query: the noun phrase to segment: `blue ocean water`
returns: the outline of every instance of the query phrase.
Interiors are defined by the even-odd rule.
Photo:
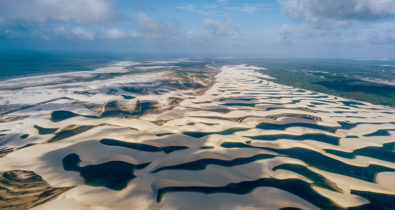
[[[104,57],[82,56],[80,57],[68,55],[64,55],[34,54],[14,54],[0,54],[0,80],[4,80],[19,77],[32,76],[66,72],[75,71],[85,71],[94,69],[100,66],[106,65],[115,62],[113,58]]]

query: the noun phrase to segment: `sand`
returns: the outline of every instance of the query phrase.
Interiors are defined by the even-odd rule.
[[[169,61],[152,61],[144,63],[124,62],[89,72],[77,72],[33,77],[27,80],[15,79],[4,82],[0,92],[2,108],[0,128],[2,136],[0,141],[1,147],[9,149],[0,159],[1,172],[17,170],[33,171],[51,186],[57,188],[70,189],[45,203],[35,206],[35,209],[262,209],[277,209],[285,207],[295,207],[304,209],[343,208],[367,205],[390,205],[390,203],[378,203],[362,192],[375,193],[380,195],[395,196],[393,146],[395,131],[395,109],[366,103],[347,105],[348,99],[294,88],[274,83],[271,77],[264,74],[265,68],[244,64],[218,67],[206,66],[209,71],[217,72],[211,84],[189,73],[180,77],[184,84],[191,80],[196,84],[203,84],[204,88],[155,85],[158,80],[171,80],[178,63],[191,61],[185,60]],[[81,158],[78,167],[82,168],[121,162],[133,165],[148,164],[133,169],[134,176],[122,190],[113,190],[100,182],[87,184],[83,174],[63,167],[63,159],[73,152]],[[132,114],[139,101],[155,101],[155,107],[141,115]],[[51,118],[51,113],[59,110],[73,112],[78,116],[55,122]],[[104,113],[112,101],[117,101],[116,113],[105,117]],[[123,87],[147,87],[149,91],[137,93],[127,92]],[[40,135],[34,125],[46,128],[57,128],[56,132]],[[102,139],[122,141],[126,146],[104,145]],[[172,106],[168,100],[172,98],[183,99]],[[82,126],[90,126],[88,130],[72,130]],[[49,141],[55,137],[68,134],[56,141]],[[133,99],[125,99],[123,95],[133,96]],[[109,73],[114,75],[106,78]]]

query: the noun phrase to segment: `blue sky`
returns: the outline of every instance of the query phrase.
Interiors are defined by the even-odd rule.
[[[114,54],[138,54],[172,56],[229,56],[252,57],[309,57],[332,58],[395,58],[395,0],[242,0],[97,0],[0,0],[0,52],[21,51],[72,52]]]

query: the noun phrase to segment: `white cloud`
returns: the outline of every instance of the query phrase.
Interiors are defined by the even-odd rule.
[[[213,19],[209,18],[205,18],[202,22],[203,27],[207,30],[207,33],[197,33],[194,31],[190,30],[187,34],[187,38],[189,41],[196,42],[208,42],[224,40],[231,37],[232,41],[239,41],[241,33],[239,28],[229,17],[226,22]]]
[[[245,5],[241,7],[226,7],[224,8],[230,11],[243,12],[247,13],[252,14],[256,12],[261,9],[263,8],[259,8],[255,6],[251,6]]]
[[[12,39],[37,39],[37,38],[45,40],[57,40],[55,39],[62,40],[93,40],[96,38],[96,34],[94,30],[85,28],[80,26],[67,26],[45,25],[40,25],[33,27],[29,27],[18,29],[10,28],[12,29],[4,29],[8,33],[3,33],[7,38]],[[2,34],[0,31],[0,36]]]
[[[71,31],[71,32],[74,36],[79,38],[82,39],[87,40],[91,40],[95,39],[95,35],[91,32],[88,31],[83,28],[79,27],[74,27]]]
[[[355,21],[359,21],[372,20],[394,16],[395,16],[395,0],[278,0],[283,11],[296,19],[302,19],[321,27],[343,26]]]
[[[134,24],[137,30],[137,34],[139,34],[145,38],[154,39],[168,39],[174,36],[178,33],[178,25],[179,24],[175,23],[171,25],[168,24],[164,21],[159,19],[155,19],[150,17],[143,13],[137,13],[134,19]]]
[[[292,41],[298,41],[315,39],[324,42],[329,42],[330,39],[333,43],[356,43],[365,44],[369,43],[374,44],[395,44],[395,22],[391,21],[395,17],[395,0],[304,0],[279,0],[282,10],[295,19],[304,20],[308,23],[299,25],[295,25],[291,27],[284,25],[279,31],[281,43],[289,43]],[[384,22],[387,18],[390,21]]]
[[[187,4],[183,6],[179,6],[175,8],[187,11],[200,14],[205,15],[221,12],[239,12],[244,13],[253,14],[259,11],[266,10],[270,10],[271,8],[269,4],[262,3],[258,4],[244,4],[237,6],[228,6],[228,1],[216,1],[216,3],[210,4],[201,5],[199,6],[195,4]],[[229,16],[229,13],[225,13],[228,14]]]
[[[183,6],[179,6],[176,8],[183,10],[196,13],[201,14],[206,14],[208,13],[204,11],[197,8],[197,6],[193,4],[188,4]]]
[[[343,42],[345,37],[353,38],[347,41],[351,42],[355,42],[357,38],[359,39],[363,32],[356,33],[352,28],[334,28],[330,30],[326,28],[319,28],[313,26],[309,24],[293,25],[284,24],[278,29],[279,39],[279,43],[283,45],[288,45],[303,42],[307,40],[312,41],[316,41],[320,40],[323,42],[327,42],[330,40],[337,43],[339,41]]]
[[[127,35],[128,34],[123,31],[117,28],[112,28],[110,29],[103,30],[104,34],[105,37],[111,39],[121,39],[126,37]]]
[[[226,23],[216,20],[208,18],[207,18],[203,20],[203,26],[205,26],[214,37],[219,37],[223,36],[227,32],[228,26]]]
[[[281,37],[280,43],[283,44],[290,44],[291,42],[289,38],[289,37],[291,33],[292,32],[290,27],[286,24],[285,24],[280,28],[279,33]]]
[[[65,21],[63,22],[72,21],[81,24],[89,24],[98,23],[110,20],[116,16],[115,11],[115,4],[116,0],[0,0],[0,17],[7,19],[19,19],[36,22],[59,21]]]

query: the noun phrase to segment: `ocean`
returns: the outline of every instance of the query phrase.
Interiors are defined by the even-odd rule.
[[[33,54],[0,54],[0,81],[14,78],[19,77],[42,75],[49,74],[66,72],[75,71],[86,71],[91,70],[110,63],[114,62],[114,58],[88,56],[76,57],[68,55],[67,56],[63,55],[34,54]]]

